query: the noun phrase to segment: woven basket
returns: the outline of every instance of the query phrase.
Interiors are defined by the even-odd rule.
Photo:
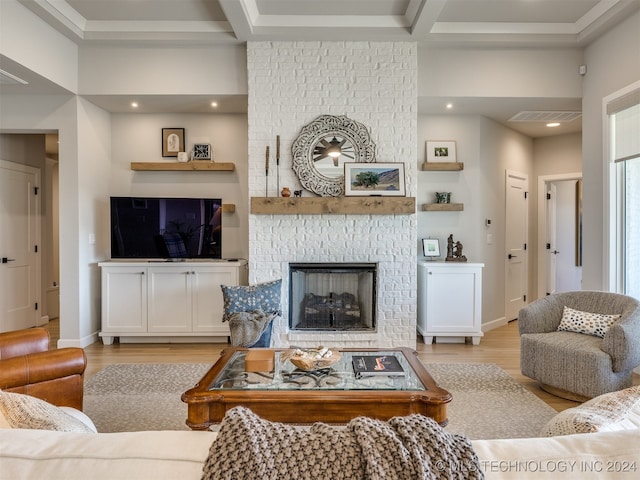
[[[289,359],[293,365],[302,370],[307,371],[311,371],[328,368],[339,360],[341,356],[337,350],[332,350],[332,356],[317,359],[297,356],[294,354],[295,350],[289,350],[283,353],[283,359]],[[312,353],[317,350],[310,349],[305,351],[312,352]]]

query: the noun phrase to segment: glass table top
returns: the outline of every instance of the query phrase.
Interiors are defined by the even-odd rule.
[[[422,391],[427,390],[401,351],[383,351],[374,352],[368,351],[342,351],[340,360],[330,367],[309,372],[300,370],[288,360],[282,358],[283,351],[274,351],[274,372],[245,372],[245,358],[247,351],[241,351],[235,352],[221,372],[216,377],[208,388],[209,391],[222,390],[245,390],[268,391],[301,390],[373,390]],[[404,376],[391,376],[383,375],[356,377],[352,364],[353,357],[358,355],[369,356],[393,356],[397,358],[404,371]]]

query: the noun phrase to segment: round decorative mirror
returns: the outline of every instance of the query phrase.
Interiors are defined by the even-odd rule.
[[[345,116],[322,115],[303,127],[299,135],[292,145],[293,169],[304,188],[321,196],[344,196],[344,162],[375,162],[375,145],[371,140],[368,130],[364,125]]]

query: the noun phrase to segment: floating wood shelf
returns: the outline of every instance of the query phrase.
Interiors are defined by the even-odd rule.
[[[251,214],[258,214],[412,214],[416,212],[416,199],[412,197],[289,197],[285,198],[279,197],[251,197]]]
[[[236,209],[236,205],[234,204],[223,204],[222,207],[222,212],[225,213],[235,213]]]
[[[235,171],[235,163],[225,162],[195,161],[191,161],[189,162],[131,162],[130,170],[139,171]]]
[[[464,162],[424,162],[422,165],[422,171],[460,171],[464,169]]]
[[[430,204],[422,204],[422,211],[463,211],[465,206],[461,203],[432,203]]]

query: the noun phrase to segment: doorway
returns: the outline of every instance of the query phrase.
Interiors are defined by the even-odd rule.
[[[552,293],[582,290],[582,270],[580,258],[581,240],[581,172],[555,175],[543,176],[538,177],[538,264],[537,293],[539,299]]]

